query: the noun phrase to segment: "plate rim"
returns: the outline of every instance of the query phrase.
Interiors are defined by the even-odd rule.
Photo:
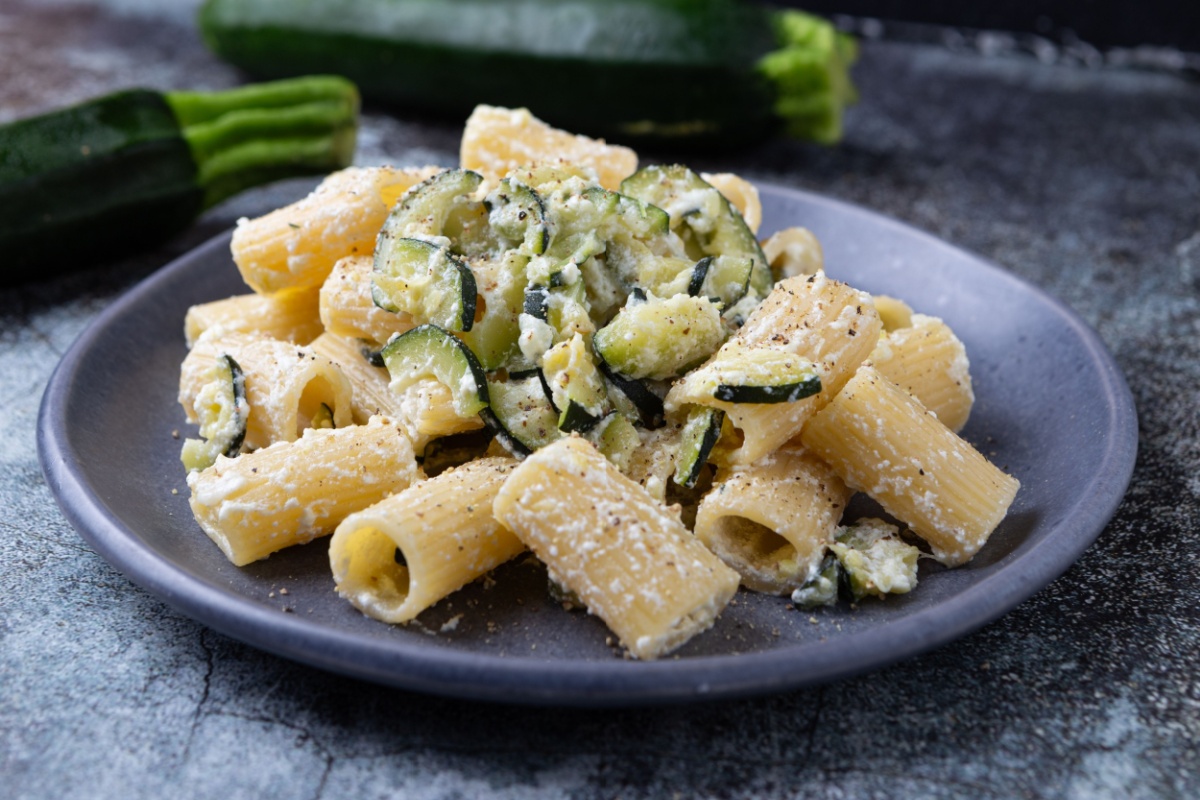
[[[951,253],[1039,298],[1071,326],[1097,369],[1110,422],[1108,440],[1083,496],[1098,498],[1076,515],[1068,515],[1016,562],[1025,568],[1014,581],[1010,565],[956,593],[951,624],[928,626],[943,604],[915,611],[885,625],[841,636],[829,643],[805,642],[802,675],[796,676],[797,646],[744,654],[726,654],[643,662],[620,660],[541,660],[527,656],[496,656],[464,650],[432,648],[399,640],[364,640],[355,635],[246,602],[245,598],[181,568],[141,544],[139,534],[124,525],[72,461],[65,407],[71,380],[97,337],[145,294],[228,246],[232,230],[218,234],[139,282],[93,319],[66,351],[48,380],[38,414],[37,449],[44,477],[66,519],[103,559],[133,582],[184,615],[261,650],[336,673],[403,689],[458,698],[533,705],[640,706],[751,696],[807,687],[875,670],[949,644],[1004,615],[1062,575],[1101,534],[1122,501],[1132,477],[1138,445],[1136,408],[1127,382],[1100,336],[1068,306],[1038,287],[982,257],[899,220],[855,204],[805,190],[759,183],[763,196],[790,197],[893,228]]]

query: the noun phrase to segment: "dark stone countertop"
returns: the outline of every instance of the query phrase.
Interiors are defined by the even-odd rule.
[[[1,794],[11,797],[280,797],[865,798],[920,797],[1163,798],[1200,796],[1200,413],[1200,87],[1170,74],[1048,64],[1020,55],[992,57],[940,47],[868,41],[856,74],[864,99],[849,115],[845,144],[832,149],[782,141],[741,153],[689,159],[697,166],[822,193],[880,210],[999,263],[1066,302],[1100,333],[1129,380],[1140,413],[1140,453],[1127,497],[1100,538],[1065,575],[999,621],[947,647],[879,672],[817,688],[755,699],[660,709],[597,711],[511,708],[416,695],[346,679],[262,653],[184,618],[112,570],[67,525],[41,475],[34,440],[39,399],[58,357],[106,304],[164,263],[247,215],[260,214],[305,190],[303,182],[249,193],[210,212],[190,231],[153,252],[80,274],[0,292],[0,742]],[[13,0],[0,7],[0,121],[128,85],[206,88],[234,85],[240,76],[204,51],[191,21],[194,2]],[[367,110],[359,161],[453,164],[460,128],[434,122],[402,121]]]

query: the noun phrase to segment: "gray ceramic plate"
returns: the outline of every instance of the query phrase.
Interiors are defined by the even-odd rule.
[[[418,691],[499,701],[581,705],[646,704],[773,692],[823,682],[883,666],[953,641],[1004,614],[1064,572],[1105,527],[1128,485],[1136,452],[1136,416],[1127,385],[1097,336],[1068,309],[1010,274],[916,230],[860,208],[801,192],[764,187],[765,232],[796,223],[813,229],[825,246],[828,273],[866,290],[901,297],[918,310],[945,318],[968,346],[978,401],[964,435],[1023,485],[1008,517],[969,566],[950,571],[924,566],[920,585],[910,595],[819,611],[812,615],[791,610],[786,599],[741,593],[712,630],[694,639],[674,657],[647,664],[623,659],[606,641],[607,631],[597,619],[557,608],[546,596],[544,571],[530,559],[519,559],[437,605],[408,627],[393,627],[366,618],[334,594],[323,540],[241,569],[231,566],[191,519],[175,430],[188,432],[175,397],[179,365],[185,354],[181,323],[188,305],[245,291],[228,255],[228,235],[217,238],[158,272],[106,310],[64,356],[44,395],[39,426],[39,450],[45,475],[67,518],[103,557],[135,582],[205,625],[274,653],[340,673]]]

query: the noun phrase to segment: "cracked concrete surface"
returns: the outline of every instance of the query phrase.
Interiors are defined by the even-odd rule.
[[[1099,540],[1063,577],[999,621],[943,649],[877,673],[806,691],[694,707],[609,711],[506,708],[410,694],[332,675],[265,654],[180,616],[118,574],[88,548],[60,515],[37,465],[34,432],[40,395],[59,355],[106,304],[153,269],[245,216],[263,212],[305,188],[303,181],[251,193],[213,210],[189,232],[153,252],[80,275],[0,292],[0,685],[0,773],[5,797],[374,798],[979,798],[1186,798],[1200,795],[1200,479],[1199,384],[1200,88],[1170,75],[1046,66],[1024,57],[988,58],[922,46],[868,43],[857,72],[864,100],[850,115],[846,142],[834,150],[778,141],[749,152],[689,158],[696,166],[809,189],[875,208],[992,259],[1062,299],[1098,330],[1128,377],[1140,412],[1141,448],[1130,493]],[[0,120],[140,80],[153,85],[215,87],[235,84],[239,76],[204,52],[191,27],[190,3],[19,1],[0,8]],[[457,148],[457,128],[438,123],[395,119],[368,109],[359,160],[451,163]]]

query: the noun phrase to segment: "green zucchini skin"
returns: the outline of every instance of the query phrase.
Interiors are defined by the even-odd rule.
[[[204,190],[196,180],[197,168],[171,109],[159,92],[131,89],[51,114],[15,122],[0,129],[0,283],[13,283],[46,274],[56,266],[69,267],[73,258],[91,262],[121,253],[132,241],[149,247],[177,233],[197,217],[204,207]]]
[[[547,122],[575,131],[627,141],[733,145],[757,140],[782,127],[778,107],[794,68],[780,79],[757,68],[761,59],[783,45],[772,14],[759,5],[728,0],[360,0],[207,0],[199,14],[200,27],[208,46],[223,58],[258,77],[281,77],[317,71],[344,75],[359,84],[366,98],[408,110],[417,109],[463,119],[478,103],[527,108]]]
[[[358,108],[358,90],[342,78],[314,77],[216,92],[165,93],[133,88],[0,127],[0,286],[76,269],[157,244],[186,228],[204,209],[243,189],[283,178],[323,173],[349,164],[353,154]]]

